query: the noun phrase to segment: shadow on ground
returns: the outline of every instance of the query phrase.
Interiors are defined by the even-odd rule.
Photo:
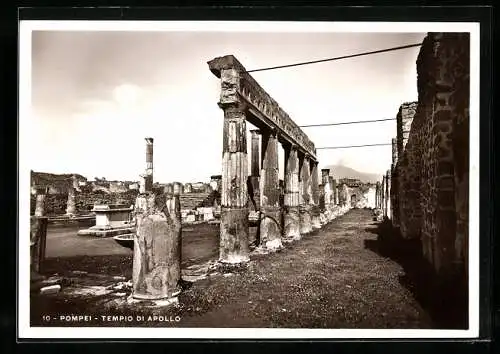
[[[398,262],[403,268],[404,274],[399,277],[400,283],[413,293],[415,298],[431,317],[435,327],[441,329],[468,329],[468,290],[467,281],[464,276],[457,275],[446,277],[438,277],[427,261],[423,258],[420,240],[404,240],[388,221],[384,221],[375,226],[364,229],[377,235],[377,240],[364,240],[365,248]]]

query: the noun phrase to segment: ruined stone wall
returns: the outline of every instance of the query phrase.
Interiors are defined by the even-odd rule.
[[[90,213],[90,211],[93,207],[95,203],[100,204],[117,204],[134,205],[138,192],[137,190],[131,190],[123,193],[105,193],[101,191],[87,192],[88,191],[75,192],[76,208],[78,214],[85,214]],[[66,213],[66,209],[68,196],[67,194],[61,194],[53,195],[47,194],[45,200],[45,214],[48,216],[62,215]],[[31,209],[31,215],[34,214],[36,200],[36,196],[31,195],[31,201],[30,205]]]
[[[418,104],[407,137],[404,133],[404,124],[398,125],[398,161],[396,165],[398,180],[397,195],[401,236],[405,238],[421,238],[423,255],[434,267],[438,273],[449,274],[466,271],[467,267],[468,223],[468,206],[469,128],[469,33],[429,33],[423,43],[417,60],[418,86]]]
[[[397,149],[398,159],[394,169],[396,173],[391,180],[391,185],[396,188],[391,190],[391,196],[397,205],[393,205],[393,214],[398,214],[395,218],[400,228],[401,233],[404,238],[420,238],[420,221],[421,217],[420,196],[420,179],[421,143],[419,137],[419,129],[412,129],[412,124],[418,125],[420,121],[414,121],[417,109],[417,102],[405,103],[401,106],[397,116]]]

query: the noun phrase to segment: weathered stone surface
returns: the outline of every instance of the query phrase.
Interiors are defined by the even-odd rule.
[[[30,235],[31,271],[35,273],[39,273],[43,272],[43,263],[45,258],[47,230],[48,218],[44,217],[32,216],[30,220],[31,226]]]
[[[400,108],[397,127],[398,158],[393,170],[392,196],[394,217],[399,224],[402,236],[406,238],[421,238],[423,255],[434,267],[438,273],[450,274],[458,270],[466,275],[467,269],[468,195],[469,183],[468,179],[469,109],[469,33],[429,33],[422,44],[417,61],[418,106],[414,103],[405,104]]]
[[[61,290],[61,286],[59,284],[53,285],[52,285],[40,288],[40,294],[45,295],[49,294],[53,294],[57,293]]]
[[[281,248],[281,234],[282,230],[281,219],[281,208],[279,202],[280,193],[279,184],[278,146],[278,141],[275,133],[270,133],[262,132],[263,152],[262,170],[261,172],[260,187],[261,197],[260,195],[261,207],[260,238],[260,245],[267,248]]]
[[[151,193],[138,195],[136,203],[136,210],[137,232],[134,241],[133,276],[133,291],[132,296],[137,299],[162,299],[174,297],[180,290],[178,283],[180,279],[181,249],[181,220],[179,200],[179,195],[169,196],[165,194],[156,195]]]
[[[230,208],[222,206],[221,211],[220,237],[219,262],[233,264],[244,263],[249,261],[249,241],[248,218],[249,213],[248,208]]]
[[[68,187],[68,197],[67,201],[66,214],[69,215],[75,215],[76,213],[76,206],[75,191],[72,185]]]
[[[240,62],[232,55],[216,58],[208,62],[209,68],[215,76],[221,79],[221,89],[220,104],[226,104],[238,102],[245,102],[248,106],[253,115],[261,119],[266,126],[272,125],[281,134],[283,139],[289,143],[298,145],[300,149],[309,154],[315,159],[315,152],[314,145],[307,136],[293,121],[288,115],[277,103],[255,80],[246,70]]]

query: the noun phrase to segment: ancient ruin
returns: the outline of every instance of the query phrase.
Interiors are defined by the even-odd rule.
[[[277,148],[279,142],[284,147],[286,159],[285,164],[285,212],[291,215],[285,214],[285,234],[289,237],[297,237],[297,228],[303,234],[311,232],[311,206],[316,202],[312,197],[312,181],[310,177],[311,170],[317,162],[314,145],[307,136],[292,120],[268,93],[267,94],[233,55],[216,58],[208,62],[209,68],[215,76],[221,80],[221,92],[219,106],[224,112],[223,161],[221,200],[220,253],[219,261],[223,263],[238,264],[249,262],[249,248],[248,233],[249,221],[247,176],[248,178],[246,124],[247,120],[259,129],[262,140],[262,160],[261,180],[259,184],[261,216],[261,247],[280,248],[283,226],[281,222],[281,215],[283,208],[279,203],[279,189]],[[252,178],[258,173],[256,153],[252,153]],[[297,168],[301,168],[298,174],[299,191],[294,183]],[[299,206],[292,195],[298,192]],[[252,137],[252,145],[257,146],[257,139]],[[296,217],[296,206],[298,205],[300,218]]]
[[[423,42],[417,61],[418,85],[418,102],[405,103],[400,107],[397,118],[397,150],[393,149],[392,167],[382,182],[382,192],[378,193],[378,200],[382,195],[384,213],[399,231],[402,238],[421,240],[423,255],[439,275],[448,276],[467,273],[468,211],[468,175],[469,157],[468,153],[469,111],[469,33],[429,33]]]

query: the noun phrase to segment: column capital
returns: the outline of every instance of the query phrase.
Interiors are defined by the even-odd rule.
[[[222,102],[219,101],[217,104],[221,109],[231,111],[237,111],[245,113],[248,111],[248,104],[242,101]]]

